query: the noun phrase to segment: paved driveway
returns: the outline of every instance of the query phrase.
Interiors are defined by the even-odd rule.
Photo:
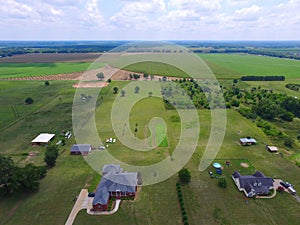
[[[82,189],[76,201],[66,223],[64,224],[67,225],[72,225],[75,219],[78,212],[83,209],[88,209],[92,208],[92,204],[93,198],[88,197],[88,190],[86,189]]]

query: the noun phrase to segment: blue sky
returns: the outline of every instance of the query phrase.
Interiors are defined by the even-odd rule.
[[[0,40],[7,40],[299,40],[300,34],[300,0],[254,0],[250,1],[246,0],[0,0]]]

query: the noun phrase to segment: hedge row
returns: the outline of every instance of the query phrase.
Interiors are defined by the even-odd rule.
[[[243,81],[283,81],[285,80],[285,76],[242,76],[241,79]]]
[[[181,187],[180,183],[177,182],[176,185],[177,194],[179,203],[180,205],[182,216],[182,220],[184,225],[189,225],[187,215],[185,209],[183,197],[181,189]]]

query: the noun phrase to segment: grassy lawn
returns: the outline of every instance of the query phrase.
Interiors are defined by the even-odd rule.
[[[270,57],[242,54],[199,54],[199,57],[206,61],[209,66],[217,77],[217,78],[228,79],[240,78],[243,75],[257,75],[261,76],[280,75],[284,75],[287,79],[291,79],[300,78],[300,60],[293,60]]]
[[[300,220],[300,205],[287,193],[279,194],[273,199],[250,199],[246,205],[244,194],[238,191],[231,178],[231,174],[237,170],[244,174],[252,173],[255,169],[260,170],[267,176],[284,179],[294,184],[296,190],[300,190],[300,176],[299,169],[286,155],[272,154],[265,150],[265,143],[273,143],[254,123],[244,118],[234,110],[227,110],[227,131],[220,151],[215,161],[224,165],[226,160],[230,160],[232,164],[228,167],[224,166],[223,174],[227,181],[227,188],[223,189],[217,186],[217,179],[211,179],[207,171],[198,171],[199,162],[203,154],[210,134],[211,124],[211,115],[209,110],[198,110],[201,127],[198,144],[195,152],[186,167],[192,172],[192,182],[182,187],[185,206],[190,224],[298,224]],[[39,155],[31,161],[38,165],[43,164],[43,147],[33,148],[29,143],[39,132],[52,132],[58,135],[64,130],[72,130],[72,104],[75,91],[72,87],[72,82],[61,81],[51,82],[49,87],[45,87],[43,81],[1,81],[0,85],[1,113],[0,124],[1,134],[0,139],[1,147],[0,154],[11,155],[15,153],[14,160],[22,164],[25,158],[18,154],[31,151],[38,151]],[[42,180],[39,192],[10,198],[0,198],[0,224],[64,224],[74,204],[73,200],[74,196],[79,194],[80,189],[84,187],[94,190],[100,178],[85,162],[82,157],[69,155],[69,148],[75,142],[72,138],[65,146],[60,148],[60,155],[55,167],[49,171],[47,177]],[[154,185],[142,187],[135,201],[123,201],[119,211],[111,216],[90,216],[81,210],[73,224],[181,224],[181,215],[175,187],[177,176],[175,175],[169,179]],[[154,97],[149,97],[140,101],[131,109],[129,122],[132,131],[137,138],[144,139],[150,135],[149,122],[153,117],[161,117],[167,125],[166,136],[169,147],[159,147],[147,152],[139,152],[131,150],[118,141],[109,147],[108,151],[117,158],[132,165],[149,165],[162,160],[169,156],[177,144],[181,126],[179,122],[175,122],[171,119],[178,115],[175,110],[165,110],[162,100]],[[99,103],[96,110],[96,126],[102,140],[115,136],[111,122],[111,110],[116,94],[113,94],[113,87],[118,87],[120,91],[128,82],[112,82],[99,96]],[[257,138],[258,146],[244,147],[238,144],[239,138],[249,136]],[[286,91],[282,83],[254,83],[256,85],[268,85],[277,90]],[[34,105],[24,105],[24,99],[30,94],[34,101]],[[245,57],[246,61],[253,56],[230,55],[231,64],[239,57]],[[253,73],[262,66],[257,65],[256,57],[252,60],[253,66]],[[237,71],[235,77],[243,73],[238,66],[232,66],[233,70]],[[292,70],[288,69],[285,75],[294,78]],[[249,163],[249,168],[242,168],[240,162]],[[286,60],[282,60],[291,63],[291,67],[295,69],[299,65]],[[247,88],[254,84],[246,81],[243,85]],[[262,75],[268,75],[265,71],[273,72],[270,70],[262,70]],[[252,72],[248,67],[243,70]],[[219,55],[210,55],[217,58]],[[16,108],[19,118],[15,113]],[[214,170],[210,166],[208,170]]]
[[[175,77],[189,77],[188,75],[181,70],[173,66],[158,62],[138,62],[140,63],[135,63],[128,66],[122,69],[134,72],[144,73],[154,75],[170,76]]]
[[[0,78],[12,78],[16,77],[39,76],[56,74],[60,74],[86,71],[92,63],[88,62],[57,62],[55,63],[0,63]],[[95,63],[91,69],[95,69],[100,67],[103,66],[103,63]]]

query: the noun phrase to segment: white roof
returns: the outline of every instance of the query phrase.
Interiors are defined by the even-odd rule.
[[[32,143],[48,143],[55,135],[56,134],[41,133],[41,134],[36,137],[36,138],[32,140]]]
[[[268,146],[268,149],[271,151],[278,151],[278,148],[274,146]]]

